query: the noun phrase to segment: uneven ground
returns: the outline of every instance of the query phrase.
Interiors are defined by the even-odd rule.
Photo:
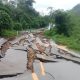
[[[49,48],[47,48],[45,52],[47,52],[45,53],[49,55],[48,56],[39,54],[37,54],[37,57],[41,58],[45,60],[49,60],[45,62],[44,63],[38,60],[35,60],[34,65],[34,71],[35,69],[34,73],[32,73],[28,70],[26,69],[27,63],[27,51],[25,51],[27,47],[29,44],[33,46],[33,48],[37,49],[36,48],[35,43],[34,41],[34,45],[32,41],[36,39],[36,43],[37,42],[41,45],[46,46],[48,45],[47,41],[45,44],[44,41],[46,38],[41,34],[40,36],[40,33],[34,33],[36,35],[33,35],[33,33],[29,33],[24,35],[23,35],[12,41],[11,42],[13,45],[14,46],[9,48],[11,49],[8,49],[4,58],[1,58],[0,65],[0,80],[80,80],[80,55],[78,55],[73,52],[63,49],[63,47],[57,45],[51,40],[49,40],[50,45],[51,43],[52,49],[51,47],[51,52],[49,52]],[[28,44],[26,41],[27,39],[29,42]],[[51,55],[49,54],[52,53]],[[51,62],[52,61],[54,62]]]

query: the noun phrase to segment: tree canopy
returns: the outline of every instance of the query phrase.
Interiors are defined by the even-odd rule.
[[[70,22],[70,17],[67,12],[65,12],[61,10],[56,10],[54,13],[54,17],[55,21],[56,29],[59,34],[64,34],[65,36],[69,36],[71,32],[70,33],[71,29]]]
[[[19,30],[17,29],[21,30],[25,30],[29,28],[41,28],[47,26],[45,25],[49,25],[48,24],[45,19],[45,17],[40,15],[33,7],[33,3],[35,3],[35,1],[33,0],[12,0],[14,1],[10,0],[9,1],[8,3],[8,0],[0,0],[0,30],[6,29],[10,29]]]

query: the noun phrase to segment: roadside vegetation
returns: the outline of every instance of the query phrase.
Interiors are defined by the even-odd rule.
[[[4,31],[0,34],[4,37],[7,38],[12,38],[16,36],[17,36],[17,32],[13,30],[2,30]]]
[[[47,19],[46,21],[47,16],[42,16],[33,8],[33,4],[36,2],[33,0],[13,0],[15,1],[11,0],[0,0],[0,36],[4,37],[2,36],[8,37],[12,37],[16,35],[16,31],[28,30],[32,28],[34,29],[46,27],[44,26],[48,25]]]
[[[54,20],[53,24],[57,25],[56,26],[50,30],[45,31],[45,33],[43,33],[47,36],[45,37],[51,38],[58,44],[67,46],[69,48],[75,50],[80,51],[80,15],[77,15],[75,14],[71,11],[55,10],[57,11],[53,11],[52,15],[55,17],[53,18]]]

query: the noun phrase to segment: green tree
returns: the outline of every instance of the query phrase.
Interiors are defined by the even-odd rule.
[[[18,31],[22,30],[22,25],[20,23],[16,22],[15,24],[14,22],[14,30]]]
[[[12,29],[13,23],[12,25],[12,20],[9,15],[5,12],[4,11],[0,11],[0,32],[5,29]]]
[[[0,0],[0,5],[2,5],[2,0]]]
[[[66,36],[70,36],[71,32],[71,26],[70,21],[70,17],[67,13],[67,12],[62,11],[64,10],[56,10],[54,14],[55,22],[57,33],[62,34],[64,34]]]
[[[28,28],[28,23],[25,22],[27,21],[23,21],[22,26],[23,30],[29,29]]]

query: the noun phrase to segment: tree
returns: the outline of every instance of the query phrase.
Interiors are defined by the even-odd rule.
[[[0,32],[4,29],[10,29],[10,31],[13,27],[14,30],[21,30],[29,28],[31,29],[32,28],[40,28],[45,27],[47,23],[47,19],[46,18],[48,17],[43,17],[40,15],[39,14],[33,7],[33,3],[36,1],[32,0],[0,0]]]
[[[3,12],[5,11],[0,11],[0,32],[4,29],[12,29],[13,23],[12,25],[12,20],[8,14],[9,13]]]
[[[36,1],[33,0],[17,0],[19,6],[21,6],[32,7],[34,2]],[[24,5],[21,5],[22,4]]]
[[[28,23],[25,22],[27,21],[23,21],[22,26],[23,30],[29,29],[28,28]]]
[[[0,5],[2,5],[2,0],[0,0]]]
[[[62,11],[64,10],[56,10],[54,14],[55,21],[57,33],[62,34],[64,34],[66,36],[70,36],[70,32],[71,28],[70,23],[70,17],[67,13],[67,12]]]
[[[36,11],[35,10],[33,7],[34,0],[18,0],[18,2],[17,7],[23,11],[23,12],[28,14],[30,16],[35,17],[33,16],[38,16],[40,14]]]
[[[15,24],[14,22],[14,30],[18,31],[22,30],[22,25],[20,23],[16,22]]]

